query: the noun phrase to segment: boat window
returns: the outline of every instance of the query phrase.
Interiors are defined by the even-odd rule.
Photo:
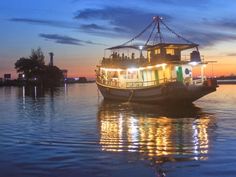
[[[138,77],[137,71],[128,71],[128,79],[137,79]]]
[[[167,48],[166,50],[166,54],[174,55],[175,53],[174,54],[174,49]]]
[[[155,49],[155,54],[157,54],[155,55],[160,54],[160,49]]]
[[[151,51],[148,51],[147,54],[148,61],[150,62],[151,55]]]

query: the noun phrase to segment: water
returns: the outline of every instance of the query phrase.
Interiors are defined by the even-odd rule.
[[[53,90],[42,90],[35,88],[0,87],[0,176],[23,177],[48,177],[72,177],[76,176],[83,177],[154,177],[166,175],[167,177],[200,176],[236,176],[236,85],[221,85],[217,92],[208,95],[191,105],[179,107],[166,107],[155,105],[103,102],[102,97],[98,98],[96,84],[75,84]]]

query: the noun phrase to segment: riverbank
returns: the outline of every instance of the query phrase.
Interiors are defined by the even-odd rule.
[[[236,84],[236,80],[217,80],[217,83],[222,85],[223,84]]]

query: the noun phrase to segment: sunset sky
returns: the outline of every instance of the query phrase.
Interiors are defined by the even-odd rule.
[[[180,34],[193,41],[199,44],[201,53],[205,58],[205,60],[216,60],[217,62],[213,69],[214,75],[223,75],[236,74],[236,0],[113,0],[18,0],[8,0],[6,1],[0,1],[0,37],[1,41],[0,46],[0,78],[5,73],[11,73],[15,75],[14,65],[15,61],[21,57],[29,55],[32,48],[41,47],[46,57],[46,64],[49,60],[48,52],[54,52],[55,56],[55,64],[61,68],[69,70],[69,76],[82,76],[93,77],[95,67],[98,62],[104,55],[104,48],[111,46],[118,45],[126,41],[142,30],[151,21],[153,16],[159,15],[163,17],[167,24]],[[208,76],[212,74],[212,68],[211,65],[207,67]]]

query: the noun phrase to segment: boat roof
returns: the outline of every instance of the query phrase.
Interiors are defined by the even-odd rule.
[[[147,50],[147,47],[149,47],[149,44],[148,46],[136,45],[117,45],[119,46],[109,47],[111,48],[106,48],[106,50],[111,50],[126,49],[133,49],[140,50],[140,46],[144,47],[141,49],[143,50]]]
[[[185,50],[193,48],[200,46],[197,44],[192,43],[192,44],[176,43],[159,43],[155,45],[153,45],[148,47],[147,49],[160,48],[169,48],[176,49]]]
[[[186,50],[192,48],[198,47],[200,45],[196,44],[192,43],[192,44],[174,43],[157,43],[159,44],[151,45],[143,45],[145,46],[139,45],[121,45],[108,48],[105,49],[107,50],[111,50],[128,49],[132,49],[141,50],[140,48],[142,48],[142,50],[148,50],[159,48],[170,48],[175,49]]]

